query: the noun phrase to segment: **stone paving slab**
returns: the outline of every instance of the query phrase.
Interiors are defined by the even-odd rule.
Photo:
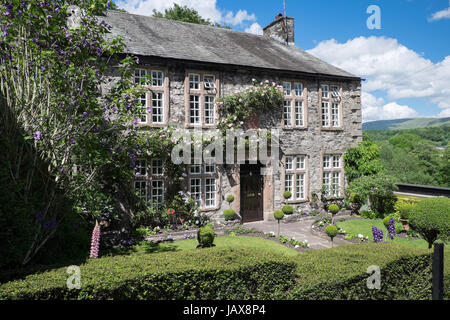
[[[320,249],[331,248],[331,242],[329,239],[323,238],[316,234],[312,234],[311,227],[314,222],[313,218],[292,223],[280,223],[280,234],[299,241],[303,241],[307,240],[310,245],[310,248],[315,249]],[[252,228],[256,230],[261,231],[265,233],[273,232],[277,235],[278,225],[278,221],[259,221],[257,222],[245,223],[244,226],[246,228]],[[351,242],[343,240],[336,239],[334,242],[334,246],[340,245],[351,244]]]

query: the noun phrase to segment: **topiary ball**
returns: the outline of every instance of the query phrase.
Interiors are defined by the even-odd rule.
[[[284,215],[284,213],[282,211],[278,210],[277,209],[274,213],[274,216],[276,220],[280,220],[283,219]]]
[[[282,207],[282,211],[285,215],[289,215],[293,214],[293,207],[289,205],[284,206]]]
[[[236,213],[234,210],[230,209],[225,209],[223,213],[226,221],[231,221],[235,219]]]
[[[213,229],[210,225],[200,227],[197,234],[197,238],[199,245],[199,247],[205,248],[214,246],[213,242],[214,242],[215,235],[216,235]]]
[[[230,196],[229,194],[226,198],[226,200],[228,203],[232,203],[235,199],[235,197],[234,196],[230,194]]]
[[[340,209],[338,205],[334,204],[331,204],[328,209],[329,209],[330,212],[334,215],[338,213]]]
[[[292,193],[291,192],[287,190],[288,191],[285,191],[283,195],[285,199],[290,199],[292,197]]]
[[[333,225],[330,225],[326,227],[325,231],[328,236],[333,239],[338,233],[338,231],[337,227]]]

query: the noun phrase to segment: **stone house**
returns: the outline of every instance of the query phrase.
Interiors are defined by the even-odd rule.
[[[263,36],[214,27],[180,22],[113,11],[109,11],[102,19],[112,27],[111,35],[122,35],[129,54],[139,57],[139,68],[135,72],[136,79],[149,74],[154,84],[142,103],[150,108],[147,116],[142,119],[140,125],[160,128],[175,124],[191,129],[212,130],[218,122],[216,99],[252,87],[252,79],[274,82],[284,87],[284,103],[279,112],[261,115],[257,120],[259,128],[276,128],[280,130],[279,170],[273,170],[271,174],[261,175],[261,164],[239,163],[232,165],[192,165],[187,168],[186,189],[199,203],[203,211],[207,212],[216,220],[221,221],[223,210],[229,208],[224,198],[229,194],[236,196],[232,206],[242,217],[244,222],[273,219],[273,211],[288,203],[300,208],[309,208],[311,192],[321,190],[325,185],[330,195],[338,197],[343,195],[346,182],[342,157],[346,149],[354,146],[362,140],[361,99],[361,78],[339,69],[316,58],[294,45],[294,18],[278,15],[275,20],[265,28]],[[162,203],[168,182],[164,177],[162,160],[154,159],[149,163],[142,161],[139,165],[145,179],[136,179],[134,186],[148,200]],[[292,198],[285,201],[283,194],[285,190],[291,190]]]

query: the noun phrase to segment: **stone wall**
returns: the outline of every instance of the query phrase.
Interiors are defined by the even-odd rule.
[[[339,79],[319,79],[306,75],[283,74],[279,72],[270,73],[233,67],[219,66],[215,69],[204,65],[184,64],[177,62],[170,62],[141,59],[141,68],[162,67],[168,71],[170,90],[170,115],[169,124],[185,125],[185,90],[184,86],[186,70],[195,70],[213,72],[218,75],[220,83],[220,96],[227,96],[251,87],[253,78],[262,81],[266,80],[280,84],[287,80],[297,80],[304,81],[308,92],[307,97],[307,129],[282,130],[282,108],[279,112],[265,114],[260,117],[260,128],[278,128],[281,132],[280,142],[281,146],[280,159],[286,154],[303,154],[309,157],[309,193],[314,190],[320,191],[322,184],[322,177],[321,166],[323,153],[344,153],[347,148],[352,147],[362,140],[361,99],[361,84],[359,80]],[[322,81],[339,84],[342,88],[343,114],[343,130],[321,130],[321,124],[319,100],[319,89]],[[221,222],[223,210],[229,207],[223,198],[229,194],[234,194],[235,200],[232,207],[239,213],[240,190],[239,185],[239,165],[218,169],[221,174],[220,202],[218,210],[209,212],[217,220]],[[282,171],[274,169],[274,175],[265,177],[264,201],[264,214],[265,220],[271,219],[273,211],[280,208],[284,205],[282,195],[284,191],[282,184]],[[309,208],[309,202],[297,203],[301,208]]]

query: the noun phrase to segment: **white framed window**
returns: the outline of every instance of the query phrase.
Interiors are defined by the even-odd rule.
[[[304,156],[297,156],[296,159],[296,170],[306,170],[306,157]]]
[[[307,200],[306,197],[307,192],[306,189],[307,165],[307,155],[294,155],[292,156],[285,156],[285,191],[287,190],[291,192],[291,197],[288,201],[298,202]]]
[[[292,94],[292,86],[291,82],[283,82],[283,88],[285,97],[286,96],[291,96]]]
[[[287,199],[290,200],[293,198],[293,179],[294,175],[292,174],[285,174],[285,190],[283,191],[290,191],[291,193],[291,198]]]
[[[201,165],[190,165],[190,171],[189,171],[191,175],[198,175],[202,174],[202,169]]]
[[[134,72],[134,81],[136,84],[140,84],[145,79],[148,74],[148,71],[145,69],[135,69]]]
[[[321,85],[322,93],[322,98],[329,98],[329,86],[327,85]]]
[[[190,95],[190,115],[189,113],[190,124],[200,124],[200,96],[198,95]]]
[[[292,126],[292,105],[290,100],[285,100],[284,103],[284,116],[283,114],[284,121],[284,125],[288,127]]]
[[[285,159],[285,167],[286,171],[294,170],[293,169],[293,157],[291,156],[286,156]]]
[[[327,102],[322,102],[322,126],[324,127],[328,127],[330,126],[329,109],[329,103]]]
[[[205,164],[204,167],[204,173],[207,174],[215,174],[216,172],[216,165],[214,164]]]
[[[156,159],[152,160],[152,175],[155,176],[163,176],[164,173],[163,164],[162,160],[161,160]]]
[[[204,99],[205,99],[204,106],[204,121],[205,125],[213,125],[215,121],[215,96],[205,96]]]
[[[158,205],[158,206],[163,204],[164,202],[164,181],[162,180],[152,180],[151,183],[152,183],[151,194],[151,199],[154,204]]]
[[[211,90],[215,89],[215,76],[213,75],[204,75],[204,86],[205,90]]]
[[[338,86],[331,86],[331,94],[332,98],[340,98],[340,87]]]
[[[212,208],[216,206],[217,191],[216,188],[216,179],[214,178],[205,178],[205,207],[208,208]]]
[[[135,176],[140,177],[146,177],[147,175],[147,161],[145,160],[137,160],[136,159]]]
[[[296,100],[295,103],[295,125],[298,127],[303,127],[304,125],[304,114],[303,105],[303,101],[300,101]]]
[[[325,189],[326,196],[331,197],[340,197],[342,194],[342,178],[343,174],[342,170],[341,161],[342,156],[337,154],[329,154],[323,156],[323,185]]]
[[[192,90],[200,90],[200,84],[201,80],[200,79],[200,74],[189,74],[189,88]]]
[[[301,83],[295,82],[294,85],[294,93],[296,97],[300,97],[303,96],[303,84]]]
[[[152,85],[155,87],[163,87],[164,85],[164,73],[163,71],[153,70],[151,71]]]
[[[160,92],[153,92],[151,93],[152,115],[152,123],[158,124],[163,123],[164,123],[164,93]]]
[[[138,107],[142,112],[142,114],[139,119],[139,123],[147,123],[147,96],[148,95],[144,94],[138,97]]]
[[[191,178],[190,181],[190,190],[191,198],[196,201],[196,203],[200,206],[202,205],[201,194],[201,178]]]
[[[332,103],[331,114],[331,122],[333,127],[339,127],[340,125],[339,121],[340,117],[339,111],[340,107],[339,103]]]
[[[295,180],[296,186],[296,192],[295,194],[296,200],[306,200],[306,184],[305,173],[297,173],[296,176],[296,182]]]
[[[140,199],[147,200],[147,181],[143,180],[138,180],[134,181],[134,187],[135,191]]]

